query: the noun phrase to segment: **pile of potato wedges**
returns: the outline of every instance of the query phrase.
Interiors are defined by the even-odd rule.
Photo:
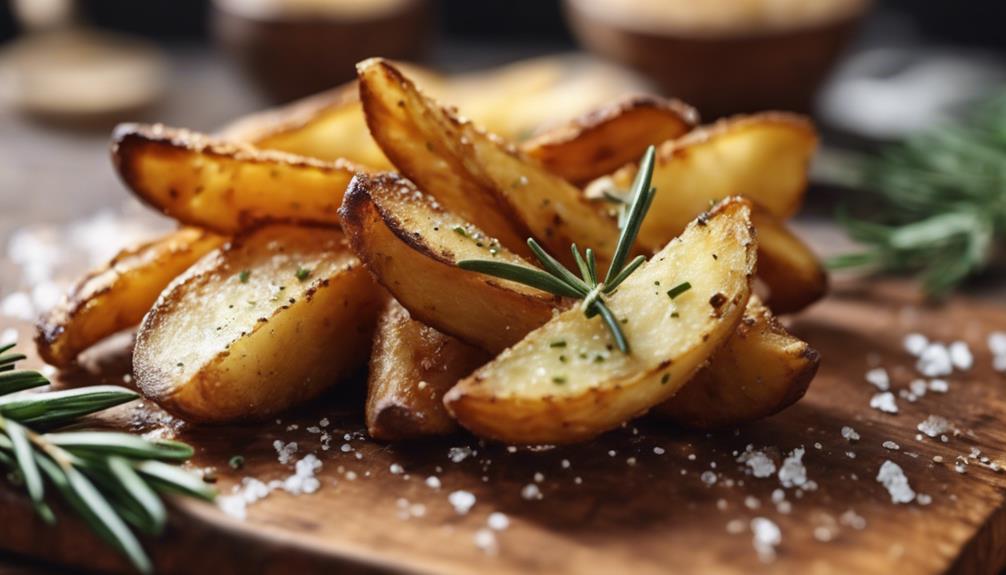
[[[452,81],[421,69],[372,58],[359,64],[357,82],[284,108],[245,118],[213,136],[160,125],[121,124],[113,134],[112,159],[121,179],[140,200],[178,222],[178,231],[126,251],[77,282],[63,302],[39,320],[37,343],[42,358],[60,368],[72,365],[84,350],[116,332],[137,327],[133,361],[135,383],[144,395],[180,418],[205,424],[260,419],[316,397],[335,384],[352,384],[367,367],[366,422],[372,437],[388,441],[451,433],[459,425],[482,437],[515,444],[552,444],[586,440],[647,412],[676,425],[705,428],[740,424],[773,414],[800,399],[817,370],[818,353],[785,330],[774,315],[799,311],[824,295],[828,279],[815,254],[784,224],[801,206],[817,135],[808,120],[786,113],[762,113],[700,125],[696,111],[680,101],[636,95],[594,104],[589,112],[536,132],[510,117],[556,117],[564,110],[513,68],[481,91],[457,88],[458,109],[440,103],[431,93],[452,99]],[[534,238],[561,262],[572,266],[571,244],[592,248],[601,266],[612,258],[619,235],[618,215],[645,149],[656,146],[652,185],[657,191],[632,252],[649,257],[606,301],[633,346],[628,354],[617,349],[603,323],[582,313],[581,302],[459,267],[463,259],[487,259],[532,267],[527,239]],[[686,282],[691,288],[680,294],[668,290]],[[481,117],[498,133],[481,128]]]

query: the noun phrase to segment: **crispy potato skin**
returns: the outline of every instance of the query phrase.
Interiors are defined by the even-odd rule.
[[[627,279],[607,302],[617,318],[626,318],[623,328],[632,347],[630,355],[615,350],[603,322],[589,319],[578,309],[568,310],[533,332],[450,390],[444,398],[447,408],[463,426],[480,436],[518,444],[555,444],[586,440],[637,416],[674,395],[731,335],[741,318],[750,294],[750,284],[756,258],[749,204],[744,200],[732,199],[720,204],[709,216],[703,216]],[[672,301],[663,291],[687,280],[693,287]]]
[[[618,237],[614,220],[584,198],[576,187],[546,170],[499,138],[483,131],[423,94],[413,83],[394,67],[382,59],[371,59],[358,64],[361,98],[371,133],[397,168],[451,212],[474,224],[515,253],[527,255],[526,238],[533,235],[559,259],[571,264],[570,244],[576,242],[593,247],[602,261],[611,257]]]
[[[649,145],[656,145],[680,137],[696,126],[699,114],[691,107],[677,100],[666,100],[655,96],[635,95],[629,96],[587,113],[522,144],[521,150],[548,170],[574,184],[581,185],[611,172],[628,163],[638,161]]]
[[[207,253],[223,244],[225,239],[214,234],[193,228],[184,228],[152,241],[122,251],[101,268],[91,271],[77,282],[59,304],[41,316],[36,326],[36,343],[39,354],[46,362],[58,367],[68,367],[75,361],[79,353],[110,335],[138,324],[162,291],[173,279]]]
[[[683,426],[702,429],[708,429],[746,423],[772,415],[793,404],[803,396],[817,371],[820,358],[818,352],[805,342],[789,334],[764,304],[752,295],[742,320],[734,333],[711,359],[708,365],[701,370],[672,398],[654,409],[655,413]]]
[[[527,333],[550,319],[560,300],[554,296],[523,285],[464,270],[455,265],[461,259],[495,259],[521,264],[523,260],[499,246],[484,232],[442,209],[436,201],[418,191],[412,183],[394,174],[361,175],[352,180],[340,212],[351,247],[377,279],[417,320],[495,354],[517,342]]]
[[[143,394],[171,412],[190,421],[214,423],[263,418],[310,398],[365,365],[377,314],[386,296],[345,245],[343,233],[332,228],[275,225],[251,231],[205,257],[172,283],[145,317],[138,332],[133,359],[136,382]]]
[[[822,298],[828,291],[828,273],[814,252],[782,222],[762,207],[755,205],[752,214],[752,218],[758,233],[759,253],[758,276],[770,290],[765,302],[774,312],[782,314],[800,311]]]
[[[443,395],[461,379],[489,360],[490,356],[483,351],[444,334],[411,318],[407,310],[394,300],[389,299],[378,322],[370,364],[366,410],[366,422],[369,434],[376,439],[388,441],[414,439],[419,437],[449,434],[457,425],[447,412],[442,401]]]
[[[344,160],[330,162],[273,151],[263,151],[247,145],[227,142],[185,130],[156,125],[120,124],[113,134],[112,155],[114,164],[123,181],[141,200],[178,221],[224,234],[231,234],[268,222],[292,222],[335,225],[339,222],[336,213],[349,180],[362,168]]]

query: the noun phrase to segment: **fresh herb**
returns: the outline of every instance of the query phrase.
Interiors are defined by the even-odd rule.
[[[460,225],[455,225],[450,229],[455,233],[463,237],[467,238],[470,236],[464,226]]]
[[[234,455],[229,459],[228,464],[231,469],[238,470],[243,468],[245,463],[245,458],[241,455]]]
[[[295,273],[297,279],[302,282],[308,279],[311,274],[311,270],[303,267],[298,267]]]
[[[910,137],[902,143],[888,147],[878,157],[860,162],[850,174],[849,183],[870,193],[869,218],[850,217],[847,206],[841,207],[838,217],[852,238],[865,245],[865,250],[832,258],[828,263],[833,268],[868,267],[884,272],[917,273],[927,296],[940,297],[992,263],[1006,236],[1006,93],[1002,93],[977,107],[973,113],[962,120]]]
[[[248,283],[251,273],[249,270],[242,270],[239,274],[239,279],[240,283]]]
[[[551,381],[555,384],[560,385],[566,383],[567,379],[563,376],[554,376]]]
[[[582,255],[575,243],[570,248],[580,274],[579,278],[546,251],[531,237],[527,241],[529,247],[544,269],[487,260],[463,260],[458,264],[461,268],[486,274],[517,282],[561,296],[582,300],[581,308],[587,317],[600,316],[615,340],[616,344],[624,354],[630,353],[629,344],[618,322],[605,300],[626,278],[646,261],[645,256],[638,256],[626,264],[627,259],[656,190],[650,187],[654,163],[655,149],[651,145],[644,155],[629,195],[629,204],[623,205],[619,219],[620,233],[613,258],[603,280],[599,280],[594,252],[588,247]]]
[[[37,371],[15,370],[15,363],[24,359],[24,355],[11,353],[12,344],[0,347],[0,463],[19,478],[39,516],[50,525],[56,522],[55,516],[48,503],[48,490],[55,491],[101,537],[123,553],[140,572],[152,571],[152,565],[134,533],[160,534],[166,523],[166,511],[159,495],[166,493],[176,493],[212,500],[215,495],[201,480],[175,465],[189,459],[194,451],[186,444],[168,440],[150,440],[131,434],[107,431],[52,431],[78,422],[79,418],[137,399],[136,392],[114,386],[96,386],[69,390],[21,394],[16,392],[48,385],[49,381]]]
[[[565,340],[555,340],[557,341],[553,341],[549,344],[551,348],[565,348],[567,344]]]

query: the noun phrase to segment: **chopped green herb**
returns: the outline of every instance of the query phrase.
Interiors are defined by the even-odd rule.
[[[244,467],[245,462],[245,458],[240,455],[235,455],[230,458],[228,462],[229,467],[235,470],[238,470]]]
[[[558,340],[550,342],[550,346],[552,348],[565,348],[567,344],[565,340]]]
[[[667,295],[672,299],[674,299],[691,289],[691,284],[686,281],[681,283],[667,291]]]
[[[665,372],[661,378],[661,383],[662,385],[668,383],[668,382],[670,378],[670,374]]]
[[[461,225],[456,225],[451,228],[453,232],[454,232],[463,237],[469,237],[467,230]]]
[[[560,355],[559,357],[559,361],[563,363],[566,363],[568,358],[564,355]]]
[[[251,274],[250,270],[244,270],[239,273],[239,279],[240,283],[247,283],[249,280]]]
[[[297,279],[300,281],[304,281],[309,278],[311,274],[311,270],[303,267],[298,267],[298,268],[295,274]]]
[[[553,377],[552,378],[552,382],[558,385],[564,384],[568,380],[563,376],[555,376]]]

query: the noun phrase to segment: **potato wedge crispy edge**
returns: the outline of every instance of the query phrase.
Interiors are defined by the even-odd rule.
[[[114,164],[121,178],[139,199],[161,212],[185,224],[201,227],[223,234],[231,234],[269,222],[289,222],[338,225],[337,211],[345,189],[354,174],[363,170],[360,166],[341,160],[330,162],[273,151],[260,150],[248,145],[224,141],[186,130],[157,125],[120,124],[113,134],[112,155]]]
[[[759,299],[753,295],[736,330],[721,348],[711,358],[708,365],[701,370],[671,399],[655,408],[654,412],[682,426],[705,429],[736,425],[767,417],[793,404],[803,396],[817,371],[821,356],[809,344],[789,334]]]
[[[681,136],[694,128],[698,121],[698,114],[695,109],[677,100],[670,100],[648,95],[636,95],[625,97],[574,119],[567,124],[553,129],[521,145],[522,152],[539,163],[549,171],[576,185],[581,185],[614,171],[628,163],[638,161],[649,145],[658,145]]]
[[[366,409],[366,424],[370,435],[376,439],[388,441],[411,439],[432,435],[444,435],[456,429],[456,423],[447,412],[442,401],[443,395],[460,380],[491,359],[487,353],[440,332],[411,318],[408,311],[393,299],[389,299],[378,321],[370,363]]]
[[[105,338],[139,323],[165,287],[176,277],[207,253],[223,244],[225,239],[214,234],[193,228],[183,228],[162,237],[122,251],[102,267],[88,273],[71,288],[61,302],[40,317],[36,326],[36,345],[40,356],[48,363],[58,367],[69,367],[81,352]]]
[[[133,359],[137,385],[144,394],[169,411],[190,421],[219,422],[263,418],[312,397],[366,364],[376,317],[386,295],[374,282],[355,256],[346,248],[343,233],[334,228],[277,225],[264,227],[238,237],[225,247],[211,253],[176,279],[162,294],[139,328]]]
[[[361,175],[353,178],[339,213],[351,247],[379,282],[410,311],[413,318],[493,353],[499,352],[519,340],[527,333],[550,319],[559,301],[557,297],[523,285],[460,269],[456,264],[461,259],[493,259],[518,264],[527,263],[497,244],[481,230],[445,210],[432,198],[418,191],[411,182],[395,174]]]
[[[517,444],[557,444],[587,439],[619,425],[673,396],[731,335],[740,320],[750,295],[750,283],[757,258],[748,202],[732,198],[700,218],[629,277],[607,303],[622,324],[632,349],[628,355],[617,352],[602,321],[588,318],[577,308],[565,311],[456,385],[445,397],[445,405],[463,426],[484,437]],[[673,299],[664,291],[686,281],[692,285],[689,290]]]

